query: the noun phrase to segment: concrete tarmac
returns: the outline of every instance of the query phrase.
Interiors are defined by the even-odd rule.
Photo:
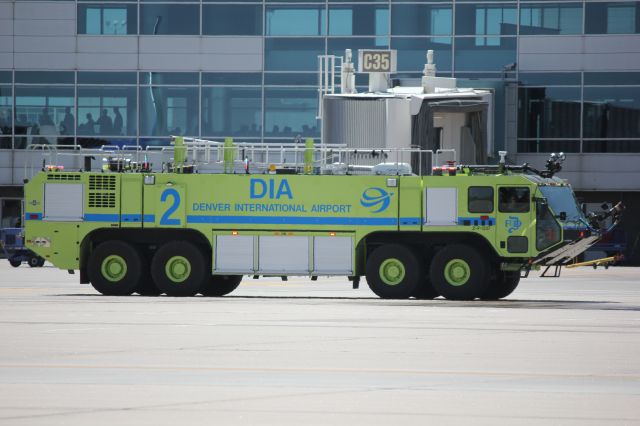
[[[560,279],[530,277],[507,299],[499,302],[395,301],[377,299],[364,283],[357,291],[343,278],[320,279],[315,283],[305,278],[245,280],[234,294],[223,298],[105,297],[78,283],[77,277],[50,267],[32,269],[24,265],[15,270],[4,260],[0,260],[0,425],[180,425],[195,424],[236,425],[427,425],[524,425],[640,425],[640,268],[625,268],[565,270]]]

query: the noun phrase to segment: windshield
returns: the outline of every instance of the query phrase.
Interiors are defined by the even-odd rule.
[[[567,217],[564,223],[566,229],[567,225],[584,227],[582,226],[588,226],[583,213],[580,209],[571,188],[566,186],[540,186],[539,189],[547,200],[550,207],[556,216],[559,216],[561,212],[565,212]]]

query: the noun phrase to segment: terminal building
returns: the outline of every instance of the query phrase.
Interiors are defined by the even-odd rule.
[[[427,50],[434,50],[438,77],[455,77],[459,85],[493,92],[491,158],[500,150],[509,151],[508,161],[542,167],[549,153],[563,151],[568,156],[561,176],[570,180],[582,202],[595,206],[623,201],[630,211],[610,250],[618,244],[635,263],[639,263],[640,205],[640,1],[425,1],[403,0],[367,1],[337,1],[111,0],[0,0],[0,227],[13,226],[21,213],[22,187],[30,145],[93,147],[108,145],[148,147],[168,145],[171,135],[254,142],[292,142],[296,137],[320,139],[322,124],[318,119],[318,55],[344,55],[345,49],[396,49],[397,73],[391,76],[396,85],[421,78]],[[366,76],[358,75],[355,82],[359,91],[367,91]]]

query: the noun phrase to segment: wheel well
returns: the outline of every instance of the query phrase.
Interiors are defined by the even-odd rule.
[[[81,283],[88,283],[88,279],[86,271],[87,261],[91,253],[96,246],[105,241],[112,240],[118,240],[130,243],[141,249],[145,255],[150,256],[158,247],[167,242],[172,241],[188,241],[200,247],[205,253],[206,259],[211,259],[212,255],[212,249],[210,241],[200,232],[192,229],[140,229],[120,228],[118,229],[98,229],[93,231],[85,236],[81,244],[80,251],[80,275]]]

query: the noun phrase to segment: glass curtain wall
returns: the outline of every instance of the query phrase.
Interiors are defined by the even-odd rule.
[[[581,131],[580,127],[581,101],[581,73],[532,74],[523,73],[519,75],[520,86],[518,90],[518,152],[548,152],[552,151],[579,152]]]
[[[356,49],[398,49],[398,77],[421,77],[427,49],[434,49],[438,75],[458,77],[461,86],[493,87],[504,83],[506,77],[518,82],[518,149],[523,152],[565,151],[570,152],[639,152],[640,73],[520,73],[516,70],[505,72],[516,63],[518,35],[638,34],[640,30],[640,1],[507,1],[327,0],[317,1],[265,0],[77,0],[77,32],[82,35],[118,37],[143,36],[263,37],[263,70],[253,73],[223,73],[195,72],[54,72],[0,71],[0,148],[24,148],[33,144],[77,144],[88,147],[103,145],[164,145],[172,134],[219,139],[230,136],[239,140],[290,141],[297,137],[320,137],[317,114],[317,56],[328,53],[342,56],[346,48]],[[359,90],[366,90],[366,78],[358,77]]]
[[[78,144],[83,147],[97,147],[105,145],[132,146],[137,145],[137,75],[133,72],[114,72],[110,73],[98,72],[78,72],[77,101],[77,123],[76,132]],[[72,122],[73,117],[67,119]]]
[[[198,137],[200,133],[199,92],[199,73],[147,72],[149,73],[139,73],[140,84],[139,89],[140,143],[142,147],[168,144],[171,136],[179,136]]]
[[[585,5],[585,34],[636,34],[640,33],[640,2],[587,2]]]
[[[551,152],[555,151],[574,152],[640,152],[640,77],[638,73],[616,72],[589,73],[520,73],[519,78],[518,101],[518,152]]]
[[[118,35],[137,34],[138,30],[138,26],[137,13],[138,7],[135,2],[125,3],[115,3],[97,2],[93,3],[79,4],[77,16],[77,29],[79,34],[98,35]]]
[[[584,73],[583,106],[583,152],[640,152],[640,73]]]
[[[262,135],[262,78],[260,74],[252,73],[241,74],[213,73],[203,73],[202,78],[201,101],[201,118],[202,134],[204,138],[217,139],[224,137],[231,137],[244,141],[255,141],[260,139]]]
[[[15,76],[14,132],[15,136],[14,146],[19,149],[34,145],[74,145],[73,133],[74,122],[69,130],[65,124],[65,117],[74,108],[75,90],[75,72],[42,72],[16,71]]]
[[[0,72],[0,149],[8,149],[12,148],[13,120],[12,108],[13,98],[12,77],[10,72]]]

